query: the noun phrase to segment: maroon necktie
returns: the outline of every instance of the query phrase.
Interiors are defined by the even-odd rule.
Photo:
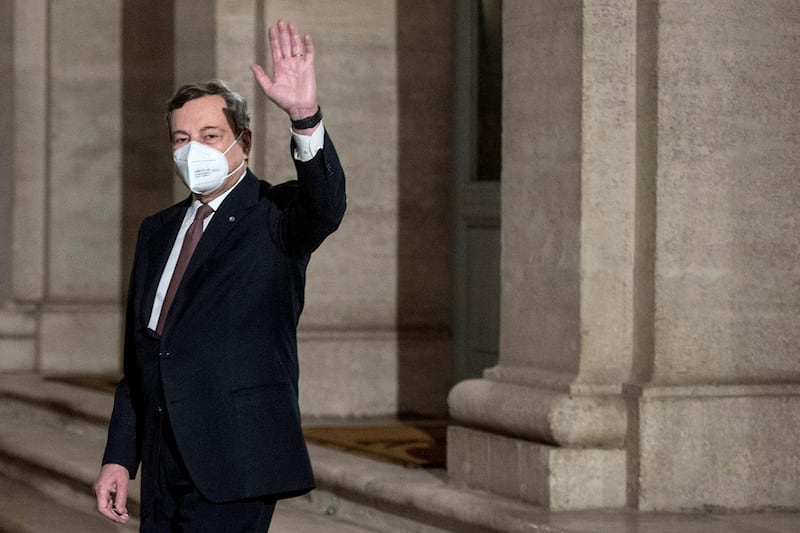
[[[177,262],[165,296],[163,302],[156,330],[160,334],[162,333],[164,324],[170,307],[192,255],[203,233],[203,221],[215,210],[206,204],[202,204],[198,209],[194,219],[186,232]]]

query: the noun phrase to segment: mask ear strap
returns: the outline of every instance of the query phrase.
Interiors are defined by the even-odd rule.
[[[239,171],[245,163],[247,159],[243,159],[241,163],[237,167],[237,168],[227,174],[226,177],[227,178]]]
[[[224,152],[221,153],[226,154],[231,149],[233,145],[237,143],[238,141],[242,136],[245,130],[243,129],[239,134]]]

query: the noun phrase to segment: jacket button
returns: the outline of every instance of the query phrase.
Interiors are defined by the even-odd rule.
[[[160,352],[159,355],[162,358],[166,359],[170,359],[172,358],[172,354],[169,352]]]

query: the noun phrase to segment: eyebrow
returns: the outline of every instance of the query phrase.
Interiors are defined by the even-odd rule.
[[[224,128],[217,126],[211,125],[201,127],[200,132],[203,133],[209,130],[220,130],[224,131]],[[188,136],[190,135],[184,130],[173,130],[172,135],[173,139],[177,135],[182,134]]]

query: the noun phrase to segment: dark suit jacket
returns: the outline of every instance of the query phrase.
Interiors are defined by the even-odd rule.
[[[308,492],[315,486],[300,424],[296,327],[303,307],[305,274],[310,254],[338,227],[345,210],[344,173],[328,134],[323,147],[310,162],[295,162],[299,180],[273,187],[248,173],[221,204],[201,238],[174,299],[161,337],[147,328],[156,288],[191,197],[144,220],[140,228],[127,302],[124,348],[124,376],[117,388],[103,464],[120,463],[134,476],[141,460],[143,492],[154,476],[152,461],[159,419],[167,412],[180,453],[197,488],[208,500],[220,502],[261,496],[286,497]]]

